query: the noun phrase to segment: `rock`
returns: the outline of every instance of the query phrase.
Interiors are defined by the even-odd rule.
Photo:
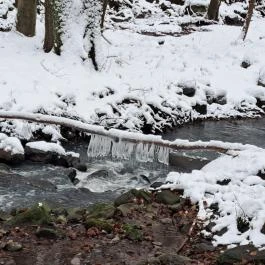
[[[70,261],[71,265],[81,265],[81,261],[80,258],[76,257],[75,257]]]
[[[132,211],[137,208],[138,208],[138,205],[134,203],[126,203],[128,204],[123,204],[119,206],[116,208],[116,212],[121,213],[121,215],[125,217]]]
[[[68,172],[68,177],[73,184],[77,181],[76,180],[80,181],[76,178],[77,173],[75,169],[70,169],[69,174]]]
[[[221,105],[223,105],[227,104],[227,102],[226,95],[220,94],[222,95],[217,95],[214,99],[214,103]]]
[[[180,5],[184,5],[185,3],[185,1],[183,0],[168,0],[172,3],[170,4]]]
[[[264,264],[265,258],[265,250],[259,251],[258,249],[251,245],[242,245],[244,246],[239,246],[225,251],[219,256],[217,260],[217,264],[222,265],[226,265],[239,263],[239,264],[244,260],[246,263],[251,262],[251,264]]]
[[[93,205],[88,208],[88,214],[85,216],[88,218],[98,218],[109,219],[113,217],[115,212],[115,208],[113,204],[109,203],[98,203]]]
[[[13,163],[18,163],[24,161],[24,149],[19,139],[15,137],[8,137],[6,134],[0,133],[0,161],[4,162]]]
[[[41,238],[54,239],[58,238],[59,236],[58,232],[56,230],[49,228],[38,228],[36,232],[36,236]]]
[[[249,218],[248,218],[244,216],[243,217],[239,216],[237,219],[237,228],[239,232],[243,233],[249,230],[250,226],[250,222]]]
[[[150,203],[151,201],[151,194],[148,192],[143,190],[139,190],[133,189],[121,195],[117,198],[115,199],[114,203],[115,207],[117,207],[123,204],[125,204],[137,201],[137,200],[141,200],[146,203]]]
[[[215,247],[213,245],[205,243],[200,243],[196,244],[192,247],[195,249],[202,252],[211,252],[215,251]]]
[[[162,182],[155,182],[151,184],[150,187],[150,188],[155,189],[157,189],[163,185],[165,184]]]
[[[179,168],[183,171],[190,171],[196,169],[200,169],[210,162],[209,160],[204,160],[194,157],[188,156],[175,152],[171,152],[169,155],[169,165],[178,167]]]
[[[86,164],[78,163],[75,165],[73,165],[76,169],[82,172],[86,172],[87,171],[87,167]]]
[[[163,190],[163,191],[157,193],[156,196],[156,200],[158,203],[162,203],[168,205],[173,205],[180,202],[180,197],[176,194],[171,191],[167,190]]]
[[[65,216],[63,215],[59,215],[56,220],[56,223],[62,224],[66,224],[67,222],[67,220]]]
[[[193,105],[193,109],[198,112],[198,113],[202,115],[206,115],[207,113],[207,105],[205,104],[201,104],[197,103],[194,107]]]
[[[5,249],[11,252],[14,252],[22,250],[23,246],[19,243],[15,242],[11,240],[10,241],[9,240],[5,246]]]
[[[102,231],[102,230],[108,232],[106,233],[111,233],[113,229],[113,225],[105,220],[101,219],[97,219],[87,218],[84,223],[86,228],[87,229],[92,228],[96,228]]]
[[[192,97],[194,96],[196,91],[195,87],[191,86],[191,84],[189,85],[190,84],[186,84],[186,86],[179,86],[182,87],[183,91],[183,93],[185,96]]]
[[[257,100],[256,104],[259,108],[264,109],[265,109],[265,99],[257,98],[255,99]]]
[[[70,223],[79,223],[83,218],[84,213],[85,215],[85,211],[79,208],[71,208],[67,210],[67,221]]]
[[[109,176],[109,172],[106,170],[100,170],[96,171],[87,176],[87,178],[108,178]]]
[[[163,10],[161,11],[165,11],[168,10],[171,6],[170,2],[168,1],[164,2],[163,1],[160,5],[160,8]]]
[[[243,60],[241,64],[241,67],[246,69],[250,67],[251,65],[250,61],[246,60]]]
[[[170,218],[162,218],[161,220],[160,218],[160,222],[163,224],[172,224],[172,219]]]
[[[216,183],[219,185],[225,186],[229,184],[231,181],[231,179],[225,179],[221,180],[218,180]]]
[[[149,184],[151,184],[151,183],[148,177],[142,174],[141,173],[140,177],[142,180]]]
[[[191,259],[187,258],[187,257],[175,254],[171,254],[167,253],[169,254],[163,254],[157,257],[153,258],[151,258],[145,261],[138,264],[139,265],[177,265],[188,265],[193,264]],[[193,263],[196,264],[198,263]]]
[[[49,224],[52,220],[50,213],[50,210],[48,206],[44,204],[40,203],[36,205],[28,209],[27,209],[23,212],[19,213],[13,217],[10,221],[8,219],[7,224],[8,224],[14,225],[23,224],[29,223],[27,224]]]
[[[234,15],[236,16],[231,17],[233,16],[225,16],[224,21],[224,23],[228,25],[241,26],[244,24],[244,19],[238,15]]]
[[[133,241],[142,241],[143,239],[143,235],[141,231],[136,225],[126,224],[122,226],[124,227],[123,228],[126,238],[127,238]]]
[[[25,151],[25,155],[26,159],[36,162],[51,163],[51,164],[66,167],[71,167],[80,163],[79,155],[71,152],[67,153],[61,145],[54,143],[47,142],[43,141],[38,141],[36,142],[30,142],[26,144]]]

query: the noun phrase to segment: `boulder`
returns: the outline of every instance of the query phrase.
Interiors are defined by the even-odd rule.
[[[44,141],[39,141],[35,142],[31,142],[27,143],[25,149],[25,153],[26,159],[36,162],[50,163],[56,165],[67,167],[78,167],[80,164],[79,154],[78,154],[71,152],[66,152],[62,146],[56,143],[52,143]]]
[[[251,245],[242,245],[244,246],[240,246],[230,249],[227,250],[220,255],[217,260],[217,264],[221,265],[238,264],[236,263],[241,264],[242,261],[246,262],[243,264],[248,264],[249,261],[252,264],[264,264],[265,262],[265,250],[263,250],[259,251],[258,249]]]
[[[162,203],[168,205],[173,205],[180,202],[180,198],[179,195],[178,195],[173,192],[169,190],[162,190],[161,192],[157,192],[156,196],[156,200],[158,203]]]
[[[16,163],[24,161],[24,149],[19,139],[15,137],[8,137],[6,134],[0,133],[0,162]]]

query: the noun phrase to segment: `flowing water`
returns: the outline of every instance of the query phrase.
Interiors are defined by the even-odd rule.
[[[39,202],[45,201],[54,206],[64,206],[69,207],[84,206],[96,202],[112,200],[119,194],[131,188],[149,187],[151,183],[158,181],[164,181],[167,174],[171,171],[189,171],[195,168],[199,168],[209,160],[194,160],[180,159],[178,154],[177,159],[170,159],[173,165],[167,166],[156,163],[141,163],[134,161],[114,161],[110,159],[95,159],[89,160],[86,155],[88,143],[84,142],[77,143],[66,146],[68,150],[80,153],[82,162],[87,164],[88,170],[84,173],[78,172],[79,183],[75,185],[70,181],[69,175],[72,171],[68,169],[38,163],[26,162],[21,165],[10,168],[0,164],[0,208],[5,209],[16,207],[24,207]],[[265,148],[265,117],[259,119],[237,120],[207,121],[195,123],[181,127],[168,131],[161,136],[165,139],[172,140],[178,138],[192,140],[201,140],[205,141],[212,140],[218,140],[230,142],[239,142],[247,144],[253,144]],[[187,155],[208,157],[211,161],[216,155],[197,152],[195,155],[191,153]]]

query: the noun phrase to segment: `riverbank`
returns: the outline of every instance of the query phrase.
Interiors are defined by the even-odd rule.
[[[55,265],[106,264],[110,265],[123,264],[130,265],[159,264],[163,265],[174,264],[215,264],[222,248],[216,248],[211,245],[210,239],[202,238],[199,232],[201,224],[197,219],[197,206],[190,203],[188,199],[180,198],[181,191],[148,192],[143,190],[131,190],[116,199],[114,203],[98,204],[85,208],[70,209],[64,208],[50,210],[47,205],[40,203],[30,208],[13,210],[10,215],[2,212],[0,215],[1,223],[0,235],[1,239],[0,261],[4,264],[28,265],[33,264],[44,265],[51,264]]]

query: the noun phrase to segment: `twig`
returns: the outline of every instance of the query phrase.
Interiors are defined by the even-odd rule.
[[[186,238],[185,238],[179,248],[178,248],[176,253],[178,254],[183,248],[189,240],[191,236],[192,233],[197,221],[197,217],[194,218],[196,219],[194,219],[192,224],[190,228]]]

